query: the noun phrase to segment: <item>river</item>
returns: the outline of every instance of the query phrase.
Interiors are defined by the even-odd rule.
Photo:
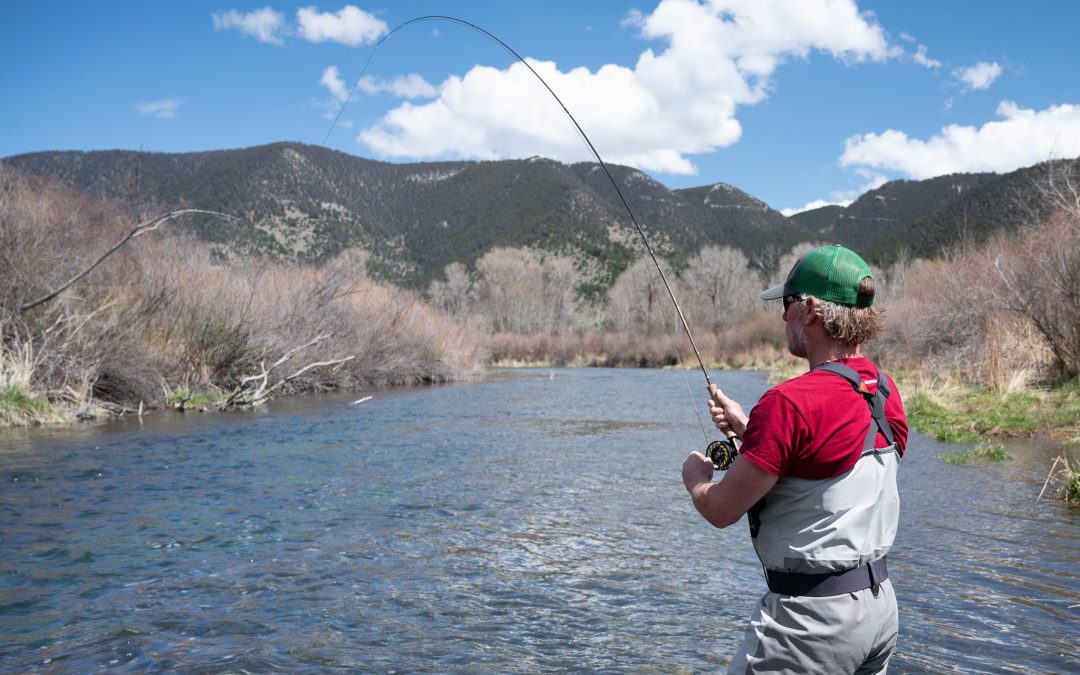
[[[621,672],[693,673],[719,670],[727,663],[764,584],[744,523],[717,531],[697,516],[681,484],[680,465],[687,452],[705,445],[696,409],[705,410],[700,373],[666,370],[540,369],[499,372],[471,384],[289,399],[238,414],[158,414],[98,426],[5,432],[0,439],[0,668],[8,672]],[[1054,500],[1035,500],[1057,449],[1035,443],[1011,444],[1012,462],[950,466],[939,455],[959,449],[913,433],[899,476],[903,515],[890,566],[900,606],[901,637],[889,672],[1076,672],[1080,601],[1080,513]],[[760,372],[719,372],[715,378],[726,393],[749,405],[768,387]]]

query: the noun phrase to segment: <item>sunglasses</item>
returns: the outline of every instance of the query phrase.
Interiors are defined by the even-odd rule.
[[[783,306],[783,313],[785,316],[788,310],[791,305],[797,302],[801,302],[806,299],[800,294],[793,294],[782,298]]]

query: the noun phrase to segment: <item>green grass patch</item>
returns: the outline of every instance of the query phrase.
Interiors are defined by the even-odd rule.
[[[1056,492],[1057,497],[1071,506],[1080,504],[1080,462],[1070,462],[1065,453],[1054,459],[1042,490],[1039,495],[1039,500],[1051,484],[1057,484]]]
[[[48,423],[58,423],[66,420],[66,416],[44,400],[33,396],[18,386],[9,384],[0,388],[0,427],[13,427],[30,426]]]
[[[1063,485],[1062,490],[1064,501],[1071,503],[1080,503],[1080,471],[1069,467],[1069,473]]]
[[[225,394],[219,390],[215,390],[210,392],[200,392],[187,389],[180,389],[172,392],[166,399],[166,404],[175,407],[184,407],[199,408],[205,405],[213,405],[220,402],[225,399]]]
[[[1004,393],[978,386],[950,384],[913,385],[905,382],[900,383],[901,394],[906,394],[905,403],[909,424],[915,429],[940,441],[974,443],[989,437],[1077,436],[1080,432],[1080,385],[1073,381],[1057,387],[1048,389],[1030,389]]]
[[[935,400],[932,396],[919,392],[905,401],[906,414],[910,425],[918,431],[940,441],[951,442],[973,443],[981,439],[974,433],[966,416],[961,411],[953,411]]]
[[[979,462],[997,462],[1011,460],[1011,457],[1005,449],[1001,445],[989,443],[981,443],[970,450],[957,453],[950,453],[940,456],[946,463],[955,465]]]

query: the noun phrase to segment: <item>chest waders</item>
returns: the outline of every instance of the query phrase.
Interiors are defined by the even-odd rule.
[[[883,554],[880,558],[860,564],[852,568],[821,573],[789,572],[765,569],[766,578],[770,591],[783,595],[819,597],[846,594],[872,588],[876,597],[879,584],[888,578],[886,558]],[[871,393],[857,372],[848,366],[832,362],[828,362],[813,369],[832,373],[846,379],[857,392],[862,395],[870,409],[871,417],[860,459],[872,455],[896,452],[895,438],[884,413],[885,401],[891,392],[884,374],[878,372],[878,393]],[[763,497],[748,512],[751,536],[758,547],[758,537],[762,523],[762,514],[769,505]],[[879,430],[889,443],[888,447],[880,449],[874,447]],[[827,481],[808,481],[797,479],[800,483],[810,484]],[[763,559],[763,568],[767,562]]]

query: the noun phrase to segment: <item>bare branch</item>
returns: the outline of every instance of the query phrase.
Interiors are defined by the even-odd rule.
[[[227,399],[218,408],[221,412],[234,405],[257,405],[269,397],[271,393],[309,370],[317,367],[336,366],[352,360],[355,356],[350,356],[334,360],[310,363],[267,388],[270,373],[274,370],[288,361],[296,354],[329,338],[331,334],[320,334],[308,342],[292,349],[287,352],[267,369],[263,363],[261,373],[243,378]],[[253,390],[249,385],[254,382],[261,382]]]
[[[33,308],[50,301],[91,272],[107,258],[118,250],[133,238],[146,232],[155,230],[165,223],[182,215],[195,214],[211,215],[229,220],[236,220],[231,216],[217,212],[199,209],[179,209],[164,214],[136,226],[87,268],[73,277],[63,285],[38,299],[20,306],[19,310],[21,314]]]
[[[335,365],[340,365],[353,359],[355,357],[351,355],[350,356],[339,359],[308,364],[291,375],[281,380],[252,400],[250,404],[255,405],[267,397],[275,390],[309,370],[314,368]]]

